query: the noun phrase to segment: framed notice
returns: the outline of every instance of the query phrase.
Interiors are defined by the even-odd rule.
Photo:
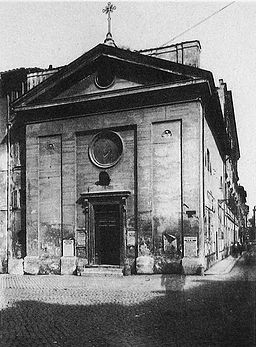
[[[127,246],[135,246],[135,230],[128,230],[127,233]]]
[[[184,236],[184,256],[187,257],[196,257],[197,255],[197,237],[193,236],[193,237]]]
[[[70,239],[67,239],[63,240],[63,256],[74,256],[74,240]]]
[[[81,230],[80,229],[77,233],[77,246],[80,247],[85,247],[86,239],[86,235],[85,231]]]

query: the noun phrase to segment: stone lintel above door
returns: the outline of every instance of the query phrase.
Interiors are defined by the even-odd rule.
[[[130,191],[124,190],[114,190],[110,191],[98,191],[81,193],[80,197],[77,201],[77,203],[83,205],[81,206],[85,206],[88,201],[96,203],[103,203],[107,201],[115,202],[119,202],[119,203],[123,200],[122,204],[125,204],[125,201],[127,198],[131,193]]]

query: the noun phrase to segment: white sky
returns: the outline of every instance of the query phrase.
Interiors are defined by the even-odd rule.
[[[21,67],[47,67],[51,63],[54,67],[67,64],[98,44],[103,42],[107,31],[106,15],[101,12],[107,2],[97,1],[65,1],[29,1],[0,1],[0,71]],[[202,24],[176,39],[173,43],[191,40],[199,40],[202,46],[201,59],[201,68],[209,70],[213,73],[217,86],[219,78],[223,78],[233,95],[241,157],[239,161],[239,170],[240,184],[244,186],[248,193],[247,202],[250,206],[250,216],[256,201],[256,143],[255,138],[256,116],[256,3],[237,1]],[[231,2],[220,1],[188,2],[172,1],[112,1],[117,8],[112,17],[112,28],[113,36],[117,46],[133,50],[160,46],[172,38]]]

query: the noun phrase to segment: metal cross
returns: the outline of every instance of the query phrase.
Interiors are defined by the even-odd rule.
[[[111,32],[111,15],[110,15],[115,9],[116,11],[116,6],[115,6],[110,2],[108,2],[106,6],[102,11],[102,12],[107,14],[108,16],[107,21],[108,19],[108,35],[109,33],[112,37]]]

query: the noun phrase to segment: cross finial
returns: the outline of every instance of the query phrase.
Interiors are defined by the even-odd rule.
[[[110,2],[108,2],[106,6],[102,11],[102,12],[107,14],[108,16],[107,21],[108,19],[108,31],[106,37],[104,41],[104,43],[110,45],[115,46],[114,40],[113,40],[111,32],[111,11],[112,13],[115,9],[116,11],[116,6],[115,6]]]

